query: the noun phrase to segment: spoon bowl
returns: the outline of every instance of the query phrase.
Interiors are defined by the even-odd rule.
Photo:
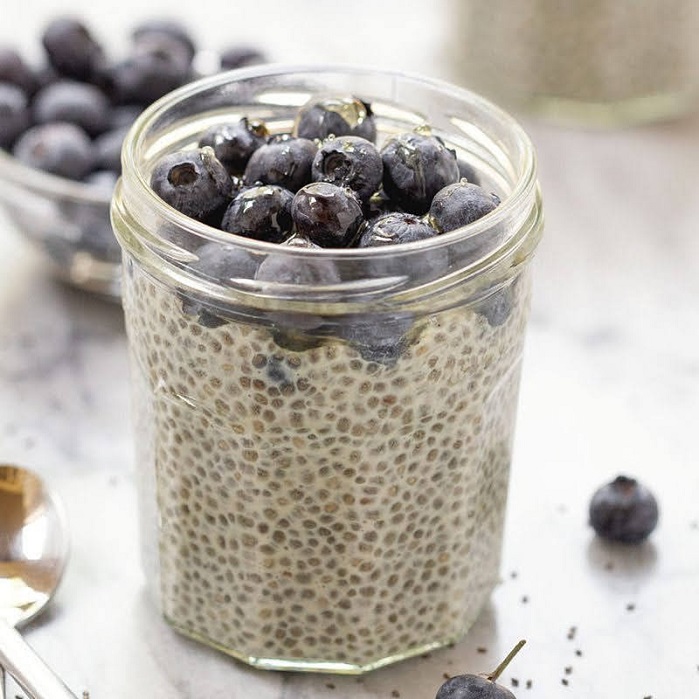
[[[68,556],[69,546],[66,523],[62,506],[37,475],[28,470],[8,465],[0,465],[0,619],[13,626],[21,626],[35,617],[51,599],[62,577]]]
[[[0,699],[5,698],[4,671],[8,671],[25,691],[35,699],[76,699],[74,694],[32,650],[13,627],[23,625],[36,616],[52,598],[62,577],[69,551],[66,521],[61,504],[37,475],[26,469],[11,465],[0,465]]]

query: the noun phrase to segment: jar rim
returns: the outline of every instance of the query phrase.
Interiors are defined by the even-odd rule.
[[[459,268],[462,276],[478,276],[496,266],[519,250],[524,250],[522,257],[526,260],[537,245],[542,220],[534,148],[526,132],[510,114],[480,95],[445,81],[408,72],[342,65],[267,64],[220,73],[194,81],[168,94],[146,109],[135,121],[124,142],[122,153],[122,175],[112,206],[114,220],[129,213],[124,197],[134,197],[142,211],[156,212],[159,223],[204,242],[236,247],[254,256],[282,255],[287,259],[327,259],[342,264],[359,261],[371,262],[397,258],[415,259],[426,251],[449,249],[462,241],[483,240],[481,233],[497,229],[507,231],[507,235],[485,249]],[[462,104],[495,124],[494,131],[507,134],[516,147],[516,164],[512,153],[508,153],[508,163],[515,166],[513,181],[506,195],[493,211],[467,226],[424,240],[390,246],[309,249],[282,245],[231,234],[186,216],[163,201],[150,185],[143,155],[150,130],[178,106],[203,94],[247,81],[289,77],[330,80],[332,75],[354,78],[381,79],[439,93],[457,104]],[[181,263],[193,261],[197,256],[139,224],[136,216],[129,216],[129,222],[138,227],[139,233],[131,232],[126,241],[115,224],[116,237],[128,252],[136,245],[141,260],[150,264],[163,265],[183,283],[187,283],[183,277]],[[198,274],[190,269],[186,274],[196,286],[202,282]],[[333,288],[333,295],[340,292],[340,287],[353,282],[343,282]],[[256,293],[252,286],[242,285],[245,293]],[[211,278],[202,281],[211,294]],[[363,97],[359,88],[355,96]],[[409,110],[416,105],[404,104]]]

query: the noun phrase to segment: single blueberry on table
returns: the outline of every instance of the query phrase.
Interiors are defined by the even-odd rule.
[[[596,533],[602,538],[626,544],[635,544],[644,541],[656,527],[659,517],[659,510],[656,498],[646,487],[633,478],[619,474],[614,480],[595,491],[589,505],[589,521]]]
[[[224,231],[250,238],[276,243],[280,243],[290,235],[293,227],[291,208],[294,197],[292,192],[276,185],[258,185],[244,189],[235,196],[223,216],[221,227]]]
[[[323,140],[332,135],[337,136],[351,135],[361,137],[372,142],[376,142],[376,128],[375,119],[370,105],[355,97],[330,97],[320,101],[311,101],[299,110],[295,121],[293,134],[303,138]]]
[[[458,181],[459,175],[456,155],[454,151],[448,148],[440,138],[425,133],[409,132],[391,138],[384,145],[381,151],[384,168],[383,187],[388,197],[404,210],[412,213],[423,214],[429,210],[433,197],[444,187]]]
[[[230,199],[232,187],[232,182],[225,168],[216,158],[211,148],[205,147],[198,150],[181,151],[165,155],[156,165],[151,175],[151,187],[165,202],[182,213],[198,220],[203,220],[215,213]]]
[[[217,157],[232,175],[239,175],[243,173],[250,158],[257,149],[266,144],[269,132],[264,122],[260,120],[252,120],[244,117],[235,123],[215,125],[209,128],[202,136],[199,141],[199,146],[210,146],[214,151]]]
[[[49,61],[59,74],[79,80],[91,80],[104,63],[104,53],[102,48],[82,22],[74,17],[64,16],[55,19],[49,23],[42,36],[42,42],[47,53]]]
[[[10,47],[0,46],[0,83],[10,83],[22,89],[26,95],[32,95],[37,86],[37,81],[31,68],[27,65],[19,52]]]
[[[293,198],[291,211],[296,231],[321,247],[347,247],[353,243],[364,220],[361,205],[355,194],[349,189],[325,182],[314,182],[300,189]]]
[[[94,159],[92,143],[86,133],[74,124],[57,122],[34,126],[23,133],[17,140],[13,149],[14,156],[26,165],[63,177],[80,181],[92,170]]]
[[[379,188],[383,177],[383,165],[381,155],[372,142],[358,136],[341,136],[327,139],[321,146],[314,159],[312,173],[314,181],[328,182],[340,186],[349,188],[354,191],[362,202],[366,203]]]
[[[311,181],[312,173],[312,164],[318,149],[315,143],[306,138],[282,137],[272,138],[269,142],[255,150],[250,157],[244,173],[244,179],[246,183],[251,185],[256,183],[275,184],[295,192]]]
[[[500,203],[499,197],[493,193],[489,193],[479,186],[463,180],[445,187],[435,194],[429,210],[429,219],[433,226],[441,232],[448,232],[470,224],[494,210]]]
[[[0,148],[9,149],[15,141],[31,124],[31,117],[27,97],[24,91],[15,84],[0,82]]]
[[[39,90],[33,100],[33,113],[35,121],[40,124],[60,121],[73,123],[80,127],[93,137],[108,129],[110,122],[110,110],[111,106],[107,98],[100,89],[93,85],[72,80],[61,80]]]

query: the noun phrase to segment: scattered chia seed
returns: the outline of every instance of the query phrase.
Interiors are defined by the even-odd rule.
[[[483,654],[487,653],[487,648],[481,646],[476,649],[478,653]]]
[[[561,681],[561,683],[565,686],[569,686],[569,682],[566,678],[562,678]]]
[[[634,611],[636,607],[637,606],[633,603],[628,603],[626,606],[626,610],[629,611]]]
[[[582,657],[583,653],[581,649],[576,649],[575,653],[577,657]]]
[[[564,669],[564,671],[566,675],[570,675],[571,674],[573,670],[572,666],[566,666]]]
[[[512,686],[516,688],[519,687],[519,681],[518,679],[513,677],[512,679],[511,677],[511,682]]]
[[[533,681],[530,679],[529,678],[526,682],[526,686],[525,684],[526,689],[531,689],[533,686]]]
[[[397,689],[393,689],[391,693],[391,696],[395,698],[399,698],[400,697],[400,693]]]
[[[333,690],[337,687],[336,686],[335,684],[331,682],[328,682],[325,684],[326,688]]]
[[[529,598],[527,595],[523,595],[525,596],[522,596],[521,601],[522,604],[526,604],[529,602]]]
[[[569,629],[567,636],[568,640],[572,640],[575,638],[577,631],[577,627],[572,625]]]

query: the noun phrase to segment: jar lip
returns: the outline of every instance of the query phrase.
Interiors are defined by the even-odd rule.
[[[406,71],[377,69],[369,67],[340,64],[298,64],[271,63],[228,71],[198,79],[169,93],[152,104],[139,115],[126,136],[122,151],[122,172],[135,174],[128,184],[136,184],[136,191],[148,205],[154,207],[166,222],[196,235],[203,240],[240,247],[253,254],[289,254],[295,257],[366,258],[396,255],[399,249],[405,253],[448,246],[463,237],[470,238],[501,223],[529,201],[537,187],[536,160],[533,144],[524,129],[515,118],[494,103],[477,93],[443,80]],[[189,99],[200,93],[235,82],[260,78],[304,74],[309,76],[331,74],[379,76],[391,79],[403,80],[435,90],[470,104],[491,117],[513,134],[521,149],[521,163],[517,180],[509,193],[492,212],[465,227],[441,234],[433,238],[390,246],[309,249],[282,246],[278,244],[231,234],[186,216],[162,200],[152,188],[139,163],[137,152],[143,148],[143,141],[150,126],[181,101]],[[502,246],[497,246],[486,257],[502,254]],[[485,260],[475,260],[480,266]]]

